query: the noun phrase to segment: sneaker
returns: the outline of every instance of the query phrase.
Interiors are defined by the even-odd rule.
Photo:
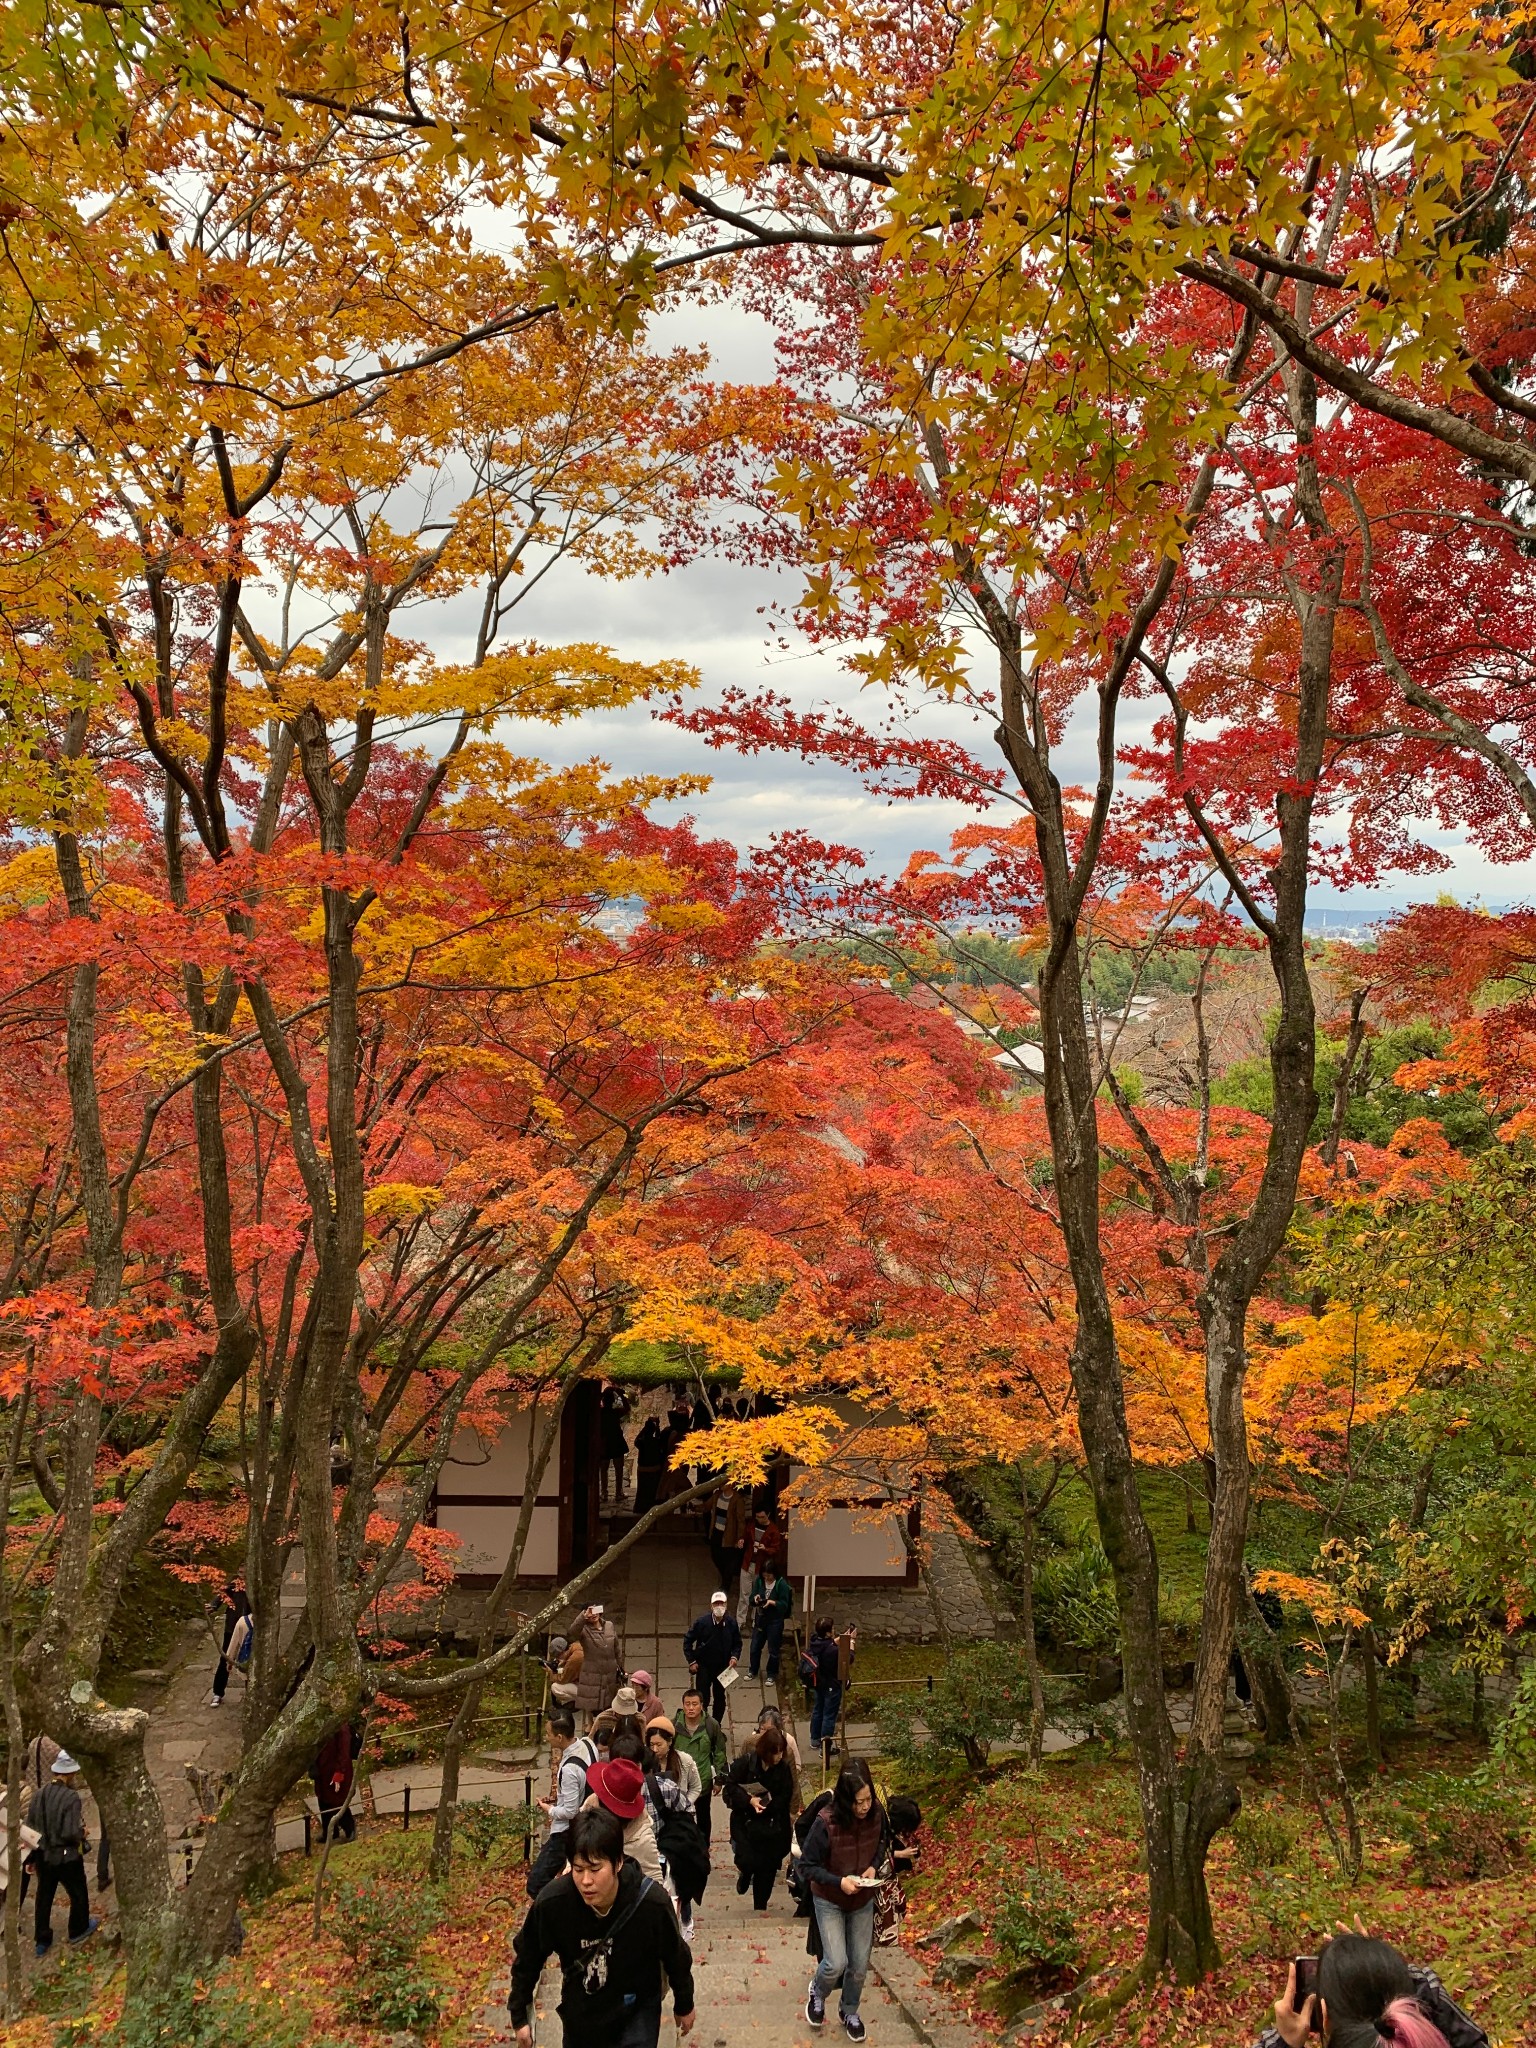
[[[736,1891],[739,1896],[744,1896],[750,1888],[751,1879],[750,1874],[740,1873],[736,1881]]]
[[[48,1941],[35,1943],[35,1957],[40,1960],[47,1956],[51,1949],[52,1944],[51,1939]]]
[[[682,1938],[687,1945],[691,1946],[694,1939],[694,1928],[693,1921],[680,1923],[680,1930]]]
[[[69,1945],[74,1946],[81,1945],[91,1937],[98,1929],[101,1923],[97,1916],[90,1916],[86,1929],[79,1936],[69,1936]]]
[[[208,1704],[213,1709],[218,1709],[222,1707],[223,1701],[221,1697],[217,1696],[212,1696]]]
[[[825,2003],[817,1991],[813,1980],[808,1991],[805,2007],[805,2016],[808,2026],[820,2029],[825,2023]]]
[[[857,2012],[848,2012],[840,2010],[839,2016],[845,2029],[847,2036],[851,2041],[862,2042],[867,2038],[867,2030],[864,2022]]]

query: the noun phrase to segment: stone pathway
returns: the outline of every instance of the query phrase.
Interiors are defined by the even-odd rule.
[[[801,2048],[844,2039],[832,2007],[824,2030],[815,2032],[804,2021],[804,2003],[812,1966],[805,1947],[807,1922],[792,1918],[792,1903],[781,1883],[764,1915],[752,1911],[750,1898],[737,1897],[723,1805],[715,1802],[714,1871],[706,1898],[697,1911],[694,1949],[696,2024],[689,2043],[701,2048]],[[860,2002],[871,2042],[879,2048],[917,2048],[927,2038],[913,2029],[897,2004],[872,1973]],[[507,2006],[508,1972],[503,1970],[488,1987],[488,2004],[471,2039],[480,2044],[512,2040]],[[560,1988],[557,1968],[551,1967],[541,1981],[535,2030],[538,2048],[560,2048],[562,2034],[556,2008]],[[669,1999],[662,2029],[663,2044],[676,2040]]]
[[[201,1619],[188,1624],[163,1675],[134,1674],[139,1686],[138,1702],[152,1715],[146,1759],[173,1834],[181,1838],[197,1815],[197,1802],[186,1772],[189,1765],[210,1772],[230,1771],[238,1760],[245,1679],[232,1672],[222,1708],[211,1707],[212,1678],[218,1661],[218,1639]]]
[[[806,1952],[806,1921],[794,1919],[792,1902],[782,1881],[762,1916],[736,1891],[727,1810],[715,1800],[711,1886],[696,1915],[695,1986],[698,2021],[689,2042],[703,2048],[810,2048],[810,2044],[844,2039],[833,2010],[819,2035],[806,2024],[803,2006],[813,1963]],[[603,1587],[604,1604],[622,1629],[626,1667],[648,1669],[667,1709],[675,1712],[688,1680],[680,1639],[691,1620],[706,1608],[716,1580],[703,1542],[681,1538],[637,1549]],[[871,2042],[892,2048],[968,2048],[981,2038],[969,2027],[914,2025],[883,1983],[879,1955],[860,2002]],[[744,1653],[741,1679],[728,1693],[727,1731],[733,1751],[750,1733],[764,1704],[777,1704],[807,1753],[804,1726],[795,1727],[799,1694],[787,1643],[779,1687],[747,1676]],[[502,1969],[492,1980],[474,2038],[478,2044],[511,2040],[507,2008],[508,1972]],[[535,2012],[538,2048],[560,2048],[558,1969],[550,1968],[541,1982]],[[914,1959],[893,1955],[888,1959],[893,1981],[901,1982],[903,2003],[920,2012],[924,1974]],[[848,1728],[850,1750],[865,1753],[873,1728],[855,1723]],[[804,1779],[810,1792],[820,1785],[819,1761],[806,1753]],[[661,2040],[675,2041],[669,2005]]]

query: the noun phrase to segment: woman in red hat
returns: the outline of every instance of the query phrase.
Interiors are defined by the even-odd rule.
[[[600,1806],[616,1817],[623,1825],[625,1854],[635,1861],[643,1873],[659,1883],[663,1881],[663,1869],[653,1825],[645,1806],[643,1773],[638,1763],[625,1757],[610,1755],[609,1760],[592,1765],[587,1773],[588,1796],[585,1807]]]

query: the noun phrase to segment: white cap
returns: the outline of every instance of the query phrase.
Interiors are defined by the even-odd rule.
[[[79,1765],[64,1749],[60,1751],[51,1766],[52,1773],[61,1776],[76,1773],[81,1769]]]
[[[711,1606],[725,1606],[729,1604],[728,1596],[724,1590],[719,1590],[711,1595]]]
[[[604,1608],[602,1604],[598,1603],[594,1603],[590,1605],[589,1610],[594,1616],[601,1617],[604,1613]]]

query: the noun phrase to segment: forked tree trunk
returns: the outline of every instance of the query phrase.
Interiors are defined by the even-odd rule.
[[[1070,1360],[1081,1434],[1102,1543],[1114,1576],[1119,1613],[1126,1721],[1136,1756],[1149,1879],[1149,1918],[1141,1974],[1170,1969],[1182,1982],[1195,1982],[1215,1968],[1218,1958],[1204,1869],[1208,1841],[1230,1813],[1230,1794],[1218,1794],[1202,1772],[1191,1780],[1180,1766],[1165,1697],[1159,1615],[1159,1573],[1154,1541],[1140,1499],[1127,1422],[1122,1373],[1100,1242],[1099,1153],[1094,1084],[1084,1014],[1081,962],[1070,905],[1067,845],[1056,792],[1054,823],[1047,805],[1036,806],[1037,836],[1053,909],[1054,941],[1040,976],[1042,1035],[1055,1054],[1045,1060],[1045,1092],[1059,1207],[1074,1284],[1079,1323]]]

